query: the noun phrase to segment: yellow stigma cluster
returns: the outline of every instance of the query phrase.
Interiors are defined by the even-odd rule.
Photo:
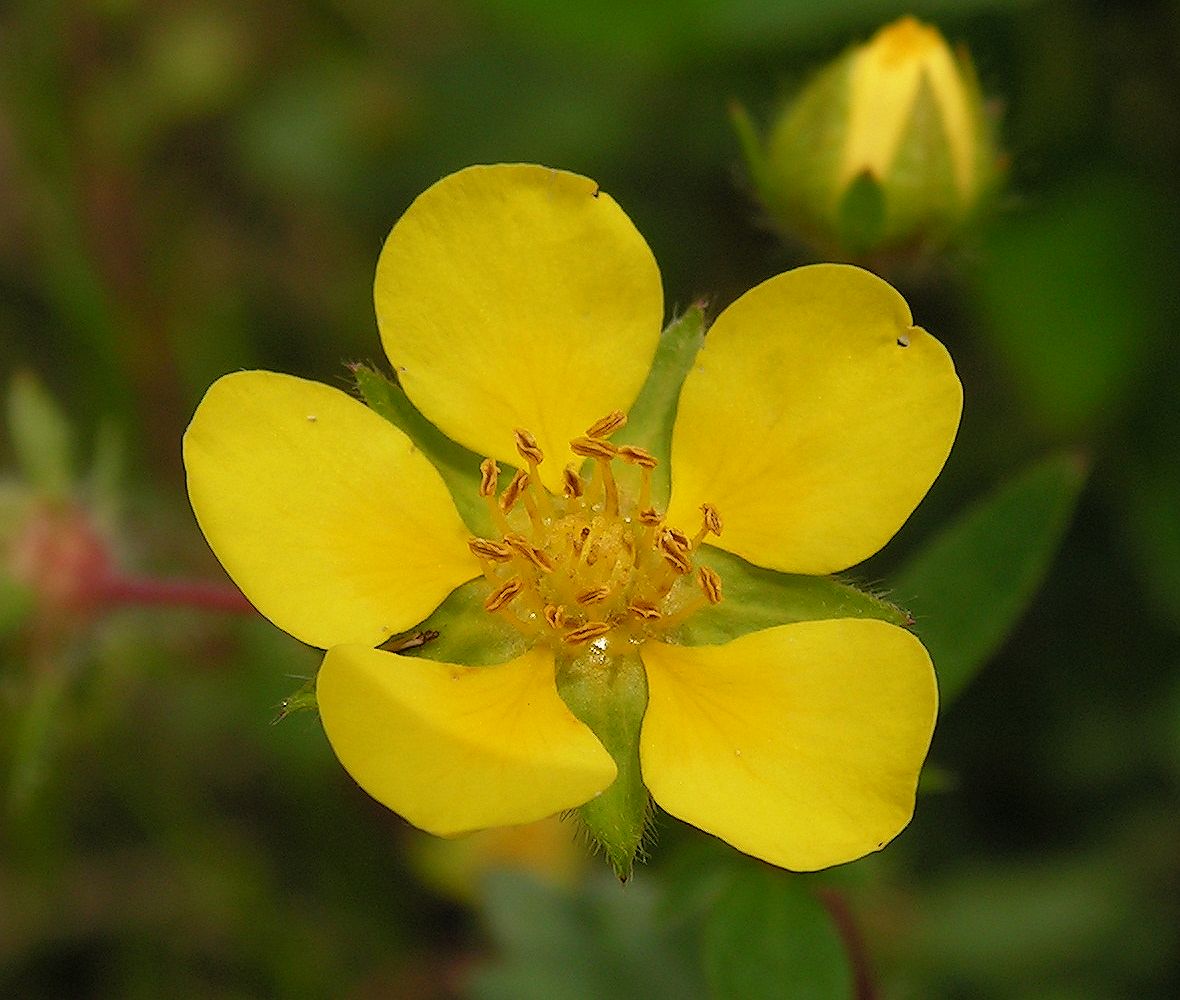
[[[501,538],[471,538],[468,545],[481,564],[490,589],[484,603],[486,610],[501,616],[533,640],[575,647],[585,643],[639,642],[674,628],[702,606],[721,601],[721,581],[713,569],[695,565],[694,553],[708,534],[720,535],[722,519],[711,505],[702,505],[702,525],[693,537],[665,524],[661,513],[651,505],[651,475],[657,459],[639,447],[614,445],[608,438],[625,425],[626,417],[614,411],[569,443],[573,454],[591,466],[585,477],[574,464],[564,468],[562,496],[554,496],[544,486],[536,471],[544,456],[532,434],[520,428],[515,431],[516,448],[526,463],[497,495],[499,468],[491,458],[482,462],[480,490]],[[616,478],[615,462],[622,462],[621,476]]]

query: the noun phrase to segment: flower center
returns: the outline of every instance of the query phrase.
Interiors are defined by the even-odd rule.
[[[651,503],[651,478],[658,461],[643,448],[614,445],[608,438],[627,422],[622,412],[615,412],[594,423],[583,436],[570,441],[571,451],[590,467],[585,476],[572,463],[563,470],[563,495],[555,496],[544,487],[536,471],[544,456],[531,432],[515,430],[516,448],[529,467],[518,471],[497,496],[499,466],[490,458],[481,463],[481,489],[500,539],[471,537],[469,547],[479,560],[491,589],[483,605],[533,640],[571,648],[589,642],[604,648],[617,642],[639,643],[675,628],[703,606],[721,601],[721,580],[711,568],[694,564],[696,549],[709,534],[719,535],[723,527],[717,510],[708,504],[702,505],[702,524],[693,537],[667,524]]]

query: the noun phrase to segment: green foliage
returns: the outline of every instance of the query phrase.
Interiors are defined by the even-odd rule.
[[[620,888],[617,882],[593,878],[575,893],[546,885],[525,874],[502,872],[490,874],[484,885],[485,918],[500,955],[496,962],[477,971],[469,993],[476,1000],[646,1000],[657,997],[674,997],[678,1000],[706,1000],[686,942],[657,913],[658,899],[652,887],[641,880]]]
[[[74,480],[74,431],[57,403],[44,387],[30,372],[20,372],[14,376],[8,387],[7,414],[11,441],[23,474],[30,485],[43,495],[60,500],[70,495]]]
[[[1012,211],[989,230],[980,269],[974,277],[985,330],[1025,404],[1056,434],[1075,434],[1106,424],[1119,409],[1165,334],[1162,317],[1175,278],[1171,268],[1177,246],[1175,209],[1162,205],[1156,193],[1141,181],[1091,172],[1067,184],[1039,202]]]
[[[795,1000],[852,1000],[853,978],[846,950],[827,911],[810,890],[807,880],[764,866],[748,865],[734,870],[728,883],[714,900],[704,929],[703,953],[707,977],[713,996],[730,1000],[776,1000],[787,996]]]
[[[961,515],[914,556],[893,579],[895,594],[909,602],[916,621],[915,628],[931,655],[937,669],[942,703],[948,705],[997,649],[1037,591],[1059,547],[1086,476],[1084,463],[1076,456],[1063,453],[1039,462]]]

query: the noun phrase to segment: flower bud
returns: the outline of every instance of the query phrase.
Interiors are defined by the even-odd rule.
[[[939,31],[908,16],[878,31],[868,43],[854,47],[819,73],[783,110],[764,143],[744,111],[737,107],[733,117],[758,193],[774,222],[830,255],[857,258],[881,250],[937,246],[948,241],[996,186],[999,170],[993,135],[969,57],[965,51],[952,52]]]

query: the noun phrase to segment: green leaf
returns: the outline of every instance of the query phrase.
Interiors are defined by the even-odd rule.
[[[893,579],[893,592],[908,603],[916,619],[915,629],[930,653],[938,673],[942,704],[947,706],[995,652],[1030,601],[1044,577],[1068,525],[1085,477],[1084,463],[1073,454],[1058,454],[1039,462],[964,513],[919,551]]]
[[[578,816],[595,842],[603,848],[617,876],[624,882],[630,877],[634,861],[650,823],[650,801],[640,768],[639,745],[640,730],[647,703],[647,687],[645,670],[637,654],[610,655],[590,647],[578,657],[558,659],[557,684],[559,693],[574,715],[591,729],[615,761],[619,773],[612,785],[577,810]]]
[[[400,386],[375,369],[363,364],[357,364],[352,367],[358,390],[368,406],[403,431],[440,473],[464,522],[476,535],[487,536],[492,530],[485,503],[478,493],[481,457],[453,441],[441,432],[416,409]]]
[[[41,492],[55,498],[65,498],[72,490],[74,465],[73,452],[73,431],[60,407],[36,377],[27,372],[18,372],[10,383],[8,399],[8,418],[12,443],[23,474]]]
[[[652,501],[658,507],[666,506],[670,491],[670,455],[672,431],[682,384],[704,340],[705,324],[703,309],[695,304],[663,331],[647,378],[628,414],[628,422],[624,433],[628,442],[646,448],[659,462],[652,479]]]
[[[543,883],[523,872],[491,872],[484,882],[484,916],[499,953],[496,962],[478,969],[472,977],[470,995],[481,1000],[646,1000],[668,997],[678,1000],[704,1000],[704,994],[686,942],[657,915],[652,884],[639,879],[623,888],[605,878],[587,880],[576,892]]]
[[[1124,407],[1140,404],[1140,378],[1160,351],[1173,321],[1174,261],[1176,257],[1176,213],[1152,186],[1130,176],[1095,172],[1033,199],[1027,211],[1001,215],[990,229],[974,275],[982,329],[1014,383],[1016,393],[1049,431],[1071,436],[1118,420]]]
[[[723,596],[720,603],[701,609],[674,633],[674,641],[688,645],[720,644],[751,632],[794,622],[848,617],[875,618],[904,626],[911,622],[906,612],[884,600],[833,577],[786,574],[755,566],[733,554],[705,545],[699,550],[698,561],[715,570],[721,578]]]
[[[853,974],[839,934],[824,906],[809,892],[805,879],[767,867],[750,865],[735,872],[732,883],[716,898],[704,931],[704,956],[707,980],[714,995],[729,1000],[777,1000],[786,996],[796,1000],[849,1000],[853,994]]]

